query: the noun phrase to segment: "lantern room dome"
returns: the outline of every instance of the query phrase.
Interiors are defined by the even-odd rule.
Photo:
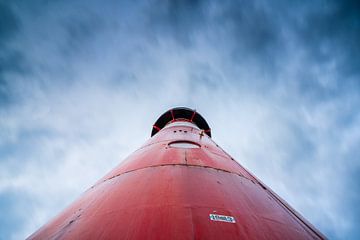
[[[151,131],[151,136],[153,136],[168,124],[171,123],[179,121],[190,122],[196,125],[199,129],[204,130],[205,134],[207,134],[210,138],[211,136],[211,130],[208,124],[204,118],[195,110],[189,108],[183,107],[177,107],[169,110],[162,114],[157,120],[153,126],[152,133]]]

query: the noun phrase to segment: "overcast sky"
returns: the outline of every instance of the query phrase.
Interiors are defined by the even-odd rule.
[[[0,0],[0,239],[23,239],[54,216],[149,138],[152,125],[159,116],[171,107],[184,106],[196,109],[203,115],[212,129],[213,139],[238,161],[268,185],[321,231],[331,239],[360,239],[360,6],[358,1],[280,1],[171,1],[20,1]]]

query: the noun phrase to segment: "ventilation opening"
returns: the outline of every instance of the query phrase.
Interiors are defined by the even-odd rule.
[[[189,149],[200,148],[200,145],[194,142],[188,141],[175,141],[173,142],[172,142],[168,144],[170,147],[177,148],[184,148]]]

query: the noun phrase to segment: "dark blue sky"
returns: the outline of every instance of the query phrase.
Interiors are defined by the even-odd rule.
[[[174,106],[185,106],[197,109],[208,120],[213,132],[213,139],[238,161],[261,179],[331,239],[358,239],[360,235],[360,183],[360,4],[356,1],[123,1],[0,1],[0,239],[23,239],[51,218],[146,140],[150,136],[151,126],[160,114]]]

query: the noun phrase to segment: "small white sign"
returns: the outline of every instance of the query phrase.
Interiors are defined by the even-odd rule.
[[[210,215],[210,220],[214,221],[218,221],[231,223],[235,223],[235,218],[231,216],[220,215],[216,214],[210,214],[209,217]]]

